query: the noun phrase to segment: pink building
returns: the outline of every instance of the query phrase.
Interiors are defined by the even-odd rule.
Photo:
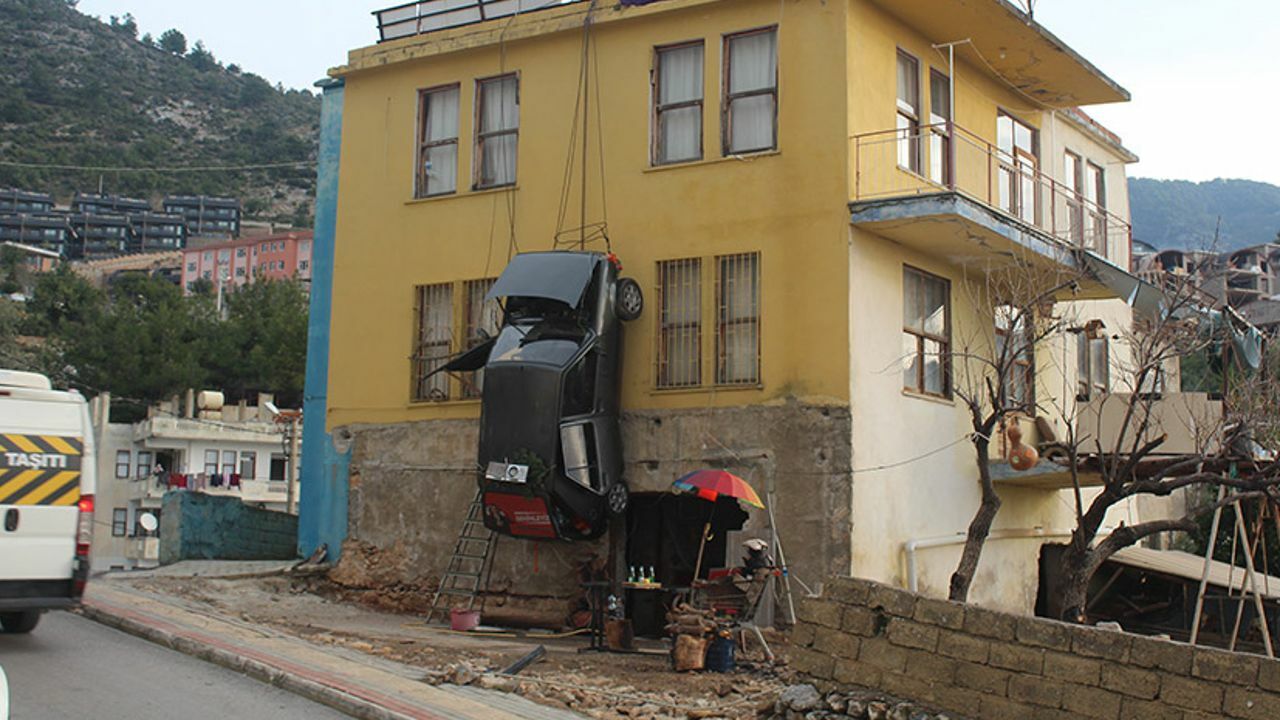
[[[216,290],[220,287],[225,290],[244,285],[256,279],[286,279],[296,277],[308,286],[311,276],[311,254],[313,233],[309,231],[295,231],[287,233],[239,239],[184,250],[182,274],[182,286],[189,295],[195,282],[202,279],[210,281]]]

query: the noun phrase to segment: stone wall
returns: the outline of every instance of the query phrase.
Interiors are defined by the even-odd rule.
[[[849,407],[805,404],[792,400],[764,406],[635,412],[623,414],[624,472],[632,492],[667,492],[678,475],[702,467],[728,468],[748,478],[763,498],[774,487],[774,509],[791,568],[805,579],[850,571],[851,435]],[[348,541],[334,579],[355,586],[408,584],[431,587],[447,563],[466,511],[476,492],[477,420],[439,420],[350,428],[354,441],[350,472]],[[502,538],[498,542],[490,589],[498,593],[559,607],[580,592],[575,568],[593,556],[608,555],[609,535],[593,543],[539,542]],[[767,527],[767,514],[753,510],[746,529]],[[626,543],[620,531],[615,541]]]
[[[1123,632],[1000,613],[978,607],[925,598],[872,582],[838,577],[825,588],[822,597],[803,600],[792,636],[792,665],[825,689],[847,686],[874,688],[973,718],[1066,718],[1207,720],[1221,717],[1255,720],[1280,718],[1280,661],[1247,654],[1204,648]]]
[[[163,565],[189,559],[251,560],[288,560],[297,556],[297,517],[290,514],[251,507],[234,497],[213,496],[189,491],[171,491],[164,496],[161,513],[159,562]]]

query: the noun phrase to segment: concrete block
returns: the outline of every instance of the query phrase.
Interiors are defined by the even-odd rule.
[[[934,691],[931,683],[908,675],[889,672],[885,672],[882,676],[878,689],[898,697],[918,702],[932,702],[934,698]]]
[[[1062,695],[1062,708],[1080,717],[1091,718],[1102,720],[1116,720],[1120,715],[1123,696],[1095,687],[1087,687],[1076,685],[1068,685]]]
[[[1100,685],[1101,661],[1064,653],[1052,652],[1047,652],[1044,658],[1044,665],[1043,672],[1046,677],[1086,686],[1096,686]]]
[[[890,622],[887,629],[886,636],[891,643],[904,647],[913,648],[930,651],[936,650],[939,632],[938,628],[913,622],[896,616]]]
[[[939,633],[938,652],[942,655],[953,658],[972,662],[985,664],[988,660],[990,649],[989,641],[958,632],[944,630]]]
[[[982,695],[978,692],[955,686],[936,686],[934,690],[934,703],[942,709],[967,717],[977,717],[980,711]]]
[[[841,604],[865,606],[873,585],[871,581],[850,577],[834,577],[829,579],[822,592],[822,597]]]
[[[885,671],[900,673],[904,672],[907,656],[907,650],[892,644],[887,640],[882,638],[871,638],[862,640],[860,646],[858,660]]]
[[[955,630],[963,628],[966,607],[964,604],[947,601],[922,598],[917,602],[914,619],[919,622]]]
[[[988,662],[991,666],[1015,671],[1020,673],[1038,675],[1042,674],[1045,651],[1039,648],[1030,648],[1015,644],[1001,643],[992,643]]]
[[[815,639],[815,624],[800,622],[789,632],[789,641],[793,646],[802,647],[810,647],[813,643]]]
[[[1193,656],[1192,675],[1199,678],[1230,683],[1240,685],[1251,686],[1256,683],[1259,675],[1259,657],[1209,648],[1196,648]]]
[[[1071,641],[1070,626],[1063,623],[1032,617],[1022,617],[1017,620],[1015,631],[1015,636],[1018,641],[1024,644],[1037,646],[1055,650],[1069,651],[1071,647]]]
[[[828,654],[805,648],[792,648],[789,654],[790,666],[797,671],[813,678],[822,679],[831,679],[835,664],[835,658]]]
[[[1192,646],[1165,640],[1138,636],[1132,639],[1130,657],[1133,664],[1143,667],[1161,670],[1172,673],[1185,675],[1190,673],[1193,653]]]
[[[917,596],[907,591],[876,583],[870,590],[867,605],[873,609],[881,609],[888,614],[904,618],[911,618],[914,612]]]
[[[1007,671],[983,665],[962,662],[956,666],[956,681],[961,687],[991,695],[1006,697],[1011,674]]]
[[[1260,669],[1257,683],[1261,688],[1275,692],[1280,692],[1280,661],[1264,659],[1260,661]]]
[[[846,633],[824,629],[823,631],[817,634],[813,643],[813,649],[819,652],[843,658],[853,659],[858,657],[859,645],[859,638]]]
[[[1036,711],[1034,707],[1024,704],[1010,701],[1004,698],[987,695],[984,695],[980,702],[980,711],[977,716],[981,718],[998,718],[1011,720],[1016,719],[1032,718]]]
[[[938,686],[950,686],[954,684],[957,661],[939,655],[935,653],[918,650],[909,650],[905,670],[905,675],[925,681]]]
[[[850,685],[869,688],[879,688],[883,671],[874,665],[850,659],[838,659],[835,664],[832,678],[841,685]]]
[[[1072,627],[1072,651],[1077,654],[1122,662],[1126,662],[1129,657],[1129,651],[1132,641],[1132,636],[1122,631],[1116,630],[1109,630],[1087,627]]]
[[[1012,615],[974,606],[966,608],[964,623],[964,631],[974,635],[1008,641],[1014,639],[1017,618]]]
[[[1183,720],[1183,711],[1178,708],[1169,706],[1159,702],[1126,697],[1121,701],[1121,720]]]
[[[1009,699],[1016,701],[1049,708],[1057,708],[1061,707],[1064,684],[1059,682],[1036,676],[1014,674],[1010,679],[1008,690]]]
[[[1165,676],[1158,696],[1161,702],[1181,708],[1213,713],[1221,711],[1223,707],[1224,692],[1222,687],[1214,683],[1174,676]]]
[[[797,606],[796,615],[798,621],[807,622],[827,628],[839,629],[843,612],[843,607],[831,601],[818,598],[803,598]]]
[[[856,606],[849,606],[844,608],[840,629],[865,637],[873,637],[883,633],[888,617],[879,612]]]
[[[1243,688],[1227,688],[1222,710],[1227,716],[1249,720],[1274,720],[1280,717],[1280,696]]]
[[[1101,669],[1101,685],[1105,688],[1129,696],[1142,699],[1155,699],[1160,692],[1161,680],[1159,675],[1150,671],[1109,663],[1104,663]]]

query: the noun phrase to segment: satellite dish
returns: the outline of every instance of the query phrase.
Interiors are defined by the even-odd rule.
[[[138,522],[145,531],[150,532],[154,532],[158,527],[158,522],[154,514],[150,513],[143,513],[138,518]]]

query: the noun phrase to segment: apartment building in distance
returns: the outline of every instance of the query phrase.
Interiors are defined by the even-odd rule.
[[[743,533],[778,533],[793,574],[812,584],[831,574],[852,574],[943,596],[980,494],[967,414],[955,391],[968,366],[962,349],[976,337],[995,344],[1015,332],[979,300],[984,278],[1021,262],[1083,279],[1052,308],[1065,330],[1028,356],[1020,388],[1067,407],[1131,388],[1124,347],[1113,336],[1132,322],[1127,165],[1137,158],[1079,108],[1130,99],[1123,87],[1005,0],[666,0],[605,7],[586,2],[449,3],[433,0],[377,12],[383,43],[353,50],[326,90],[327,127],[341,127],[335,171],[321,173],[321,187],[335,186],[331,308],[318,314],[328,335],[325,428],[345,458],[333,466],[352,477],[311,507],[342,503],[347,546],[396,551],[394,571],[407,580],[440,574],[476,490],[477,391],[465,378],[426,374],[474,343],[493,311],[485,295],[514,252],[576,247],[614,253],[647,295],[643,315],[626,325],[621,385],[623,451],[632,502],[610,540],[592,544],[499,543],[492,579],[516,600],[572,596],[578,589],[571,571],[529,572],[539,551],[543,568],[564,568],[609,552],[615,567],[651,563],[664,584],[688,584],[707,505],[669,493],[673,480],[692,469],[726,467],[749,481],[773,509],[735,518]],[[997,459],[1002,508],[973,585],[972,601],[1029,614],[1035,605],[1041,546],[1074,524],[1064,472],[1021,475]],[[1065,430],[1063,417],[1026,418],[1027,441]],[[1123,506],[1129,520],[1164,513],[1164,508]],[[718,545],[708,562],[734,563],[736,550]]]
[[[191,236],[217,236],[236,237],[240,235],[242,215],[241,201],[237,198],[177,195],[164,197],[162,205],[164,213],[182,216],[186,221],[188,231]]]
[[[215,291],[241,286],[259,279],[298,279],[305,284],[310,282],[311,273],[312,231],[294,231],[201,245],[195,248],[188,248],[183,254],[181,285],[188,294],[198,280],[211,282]]]

